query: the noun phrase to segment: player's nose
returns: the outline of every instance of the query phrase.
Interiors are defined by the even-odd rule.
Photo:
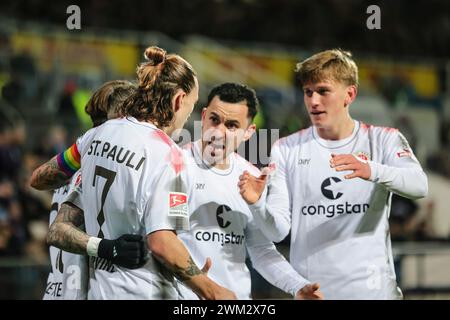
[[[225,125],[221,124],[218,126],[217,126],[213,132],[213,136],[216,142],[221,142],[226,139],[225,138],[227,129]]]
[[[204,141],[212,142],[217,141],[221,141],[219,140],[223,139],[224,133],[225,135],[224,131],[219,128],[219,126],[212,128],[210,128],[203,133],[203,137]]]
[[[317,108],[319,106],[320,102],[320,96],[317,92],[313,92],[310,97],[306,97],[308,103],[307,104],[312,108]]]

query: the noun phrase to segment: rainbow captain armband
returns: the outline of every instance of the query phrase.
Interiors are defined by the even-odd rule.
[[[57,162],[60,169],[69,177],[73,176],[73,175],[81,166],[80,159],[80,155],[78,151],[78,149],[75,143],[71,146],[71,147],[57,155]]]

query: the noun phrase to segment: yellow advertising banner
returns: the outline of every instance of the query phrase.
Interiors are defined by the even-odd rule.
[[[106,70],[114,74],[126,77],[134,77],[139,57],[139,48],[137,43],[122,41],[124,40],[113,40],[90,36],[70,35],[59,33],[52,33],[48,35],[43,35],[42,33],[24,32],[17,32],[11,36],[11,41],[12,47],[15,52],[27,52],[33,56],[39,68],[43,70],[49,70],[56,65],[60,67],[65,72],[73,72],[78,73],[82,72],[95,73],[100,73]]]

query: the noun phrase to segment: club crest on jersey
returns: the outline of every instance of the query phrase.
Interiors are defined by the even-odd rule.
[[[357,160],[363,160],[361,161],[366,162],[372,159],[370,159],[370,155],[368,152],[360,151],[359,151],[352,154],[357,158],[359,159]]]
[[[188,206],[187,202],[188,202],[187,194],[179,192],[170,192],[169,195],[169,211],[168,215],[172,217],[187,217],[188,215]]]

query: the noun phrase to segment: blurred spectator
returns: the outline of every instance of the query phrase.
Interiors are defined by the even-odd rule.
[[[92,86],[88,80],[80,77],[77,82],[71,79],[66,82],[59,100],[59,104],[57,110],[58,122],[70,131],[68,132],[73,132],[80,128],[84,131],[90,128],[92,125],[90,118],[84,111],[85,106],[91,95]]]
[[[434,235],[433,228],[433,204],[431,201],[426,209],[427,210],[424,216],[419,216],[418,213],[419,205],[414,200],[408,199],[398,195],[393,194],[391,206],[390,223],[390,228],[392,241],[427,241],[438,240]]]
[[[0,120],[0,256],[10,256],[21,255],[28,252],[27,248],[39,242],[37,246],[45,251],[45,244],[39,232],[39,221],[47,225],[48,215],[50,204],[50,195],[46,193],[40,193],[29,187],[28,180],[33,169],[46,159],[40,158],[23,153],[26,131],[24,125],[20,123],[13,125],[3,117]],[[63,130],[56,129],[50,133],[49,145],[52,155],[58,150],[65,147],[64,140],[65,136]],[[43,256],[39,250],[33,249],[29,256]]]
[[[391,205],[390,222],[390,228],[392,241],[398,241],[413,240],[411,236],[412,234],[412,230],[410,230],[411,224],[415,215],[417,214],[418,206],[415,201],[410,199],[399,196],[393,193]]]
[[[25,139],[25,128],[23,124],[12,126],[6,119],[2,118],[0,121],[0,178],[5,176],[10,178],[16,180],[20,169],[22,157],[22,146]]]
[[[436,237],[433,229],[434,211],[435,207],[433,201],[430,201],[427,206],[425,215],[422,219],[417,219],[416,226],[414,232],[414,239],[418,241],[441,240],[446,240],[441,238]]]
[[[25,52],[23,52],[11,57],[9,69],[10,73],[10,80],[2,87],[2,95],[5,100],[15,107],[19,108],[19,110],[23,111],[33,105],[33,99],[37,97],[38,90],[37,71],[32,56]]]
[[[23,209],[23,217],[22,222],[25,229],[27,242],[24,249],[27,256],[42,260],[47,257],[47,247],[45,241],[45,236],[48,229],[48,223],[52,193],[48,191],[43,192],[30,188],[29,181],[32,171],[48,158],[43,158],[32,153],[26,153],[25,155],[17,189],[17,197]]]
[[[441,148],[436,152],[427,158],[427,167],[432,171],[439,174],[443,175],[448,178],[450,178],[450,121],[445,119],[440,122],[439,135]]]
[[[23,91],[24,87],[22,83],[18,77],[13,74],[12,73],[9,80],[2,88],[2,96],[7,102],[16,107],[22,104],[22,97],[21,92]]]
[[[35,149],[35,153],[44,159],[49,159],[55,155],[65,150],[72,142],[68,142],[68,133],[65,127],[57,124],[50,127],[47,133],[41,140],[40,144]]]
[[[59,100],[59,102],[57,110],[58,120],[60,124],[67,128],[72,128],[76,122],[74,124],[74,121],[77,117],[73,100],[73,95],[77,87],[75,81],[69,79],[65,84]]]
[[[0,256],[8,255],[9,256],[22,254],[25,241],[25,235],[22,220],[22,214],[21,207],[18,201],[14,185],[9,179],[1,179],[0,182]]]
[[[2,72],[6,71],[8,67],[7,63],[8,63],[11,52],[10,37],[8,33],[3,30],[0,30],[0,72]],[[2,85],[2,83],[0,83],[0,88]]]

